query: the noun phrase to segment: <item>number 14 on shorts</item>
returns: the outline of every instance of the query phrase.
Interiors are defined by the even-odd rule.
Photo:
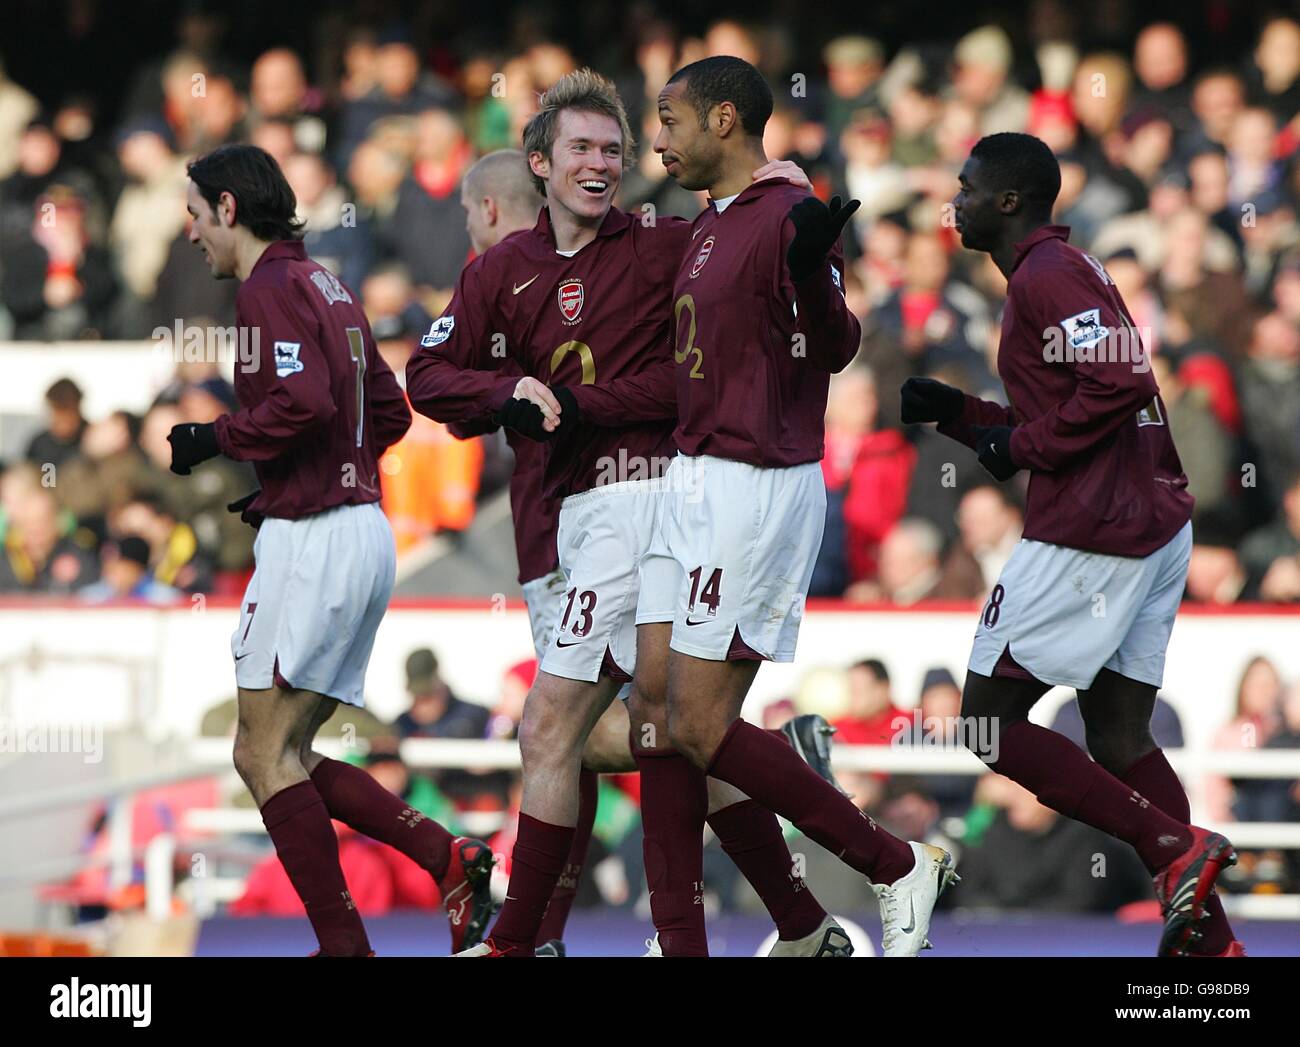
[[[701,590],[700,585],[705,568],[698,566],[688,573],[691,580],[691,589],[688,604],[688,612],[695,612],[697,602],[706,606],[708,616],[716,616],[720,600],[720,590],[723,568],[715,568],[708,577]]]

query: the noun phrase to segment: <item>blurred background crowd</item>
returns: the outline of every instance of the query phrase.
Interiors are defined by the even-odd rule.
[[[1300,18],[1261,4],[1035,0],[989,12],[939,3],[922,23],[904,8],[757,2],[733,18],[719,5],[404,4],[143,2],[124,12],[98,0],[9,4],[0,59],[0,340],[55,342],[149,338],[156,327],[230,325],[235,283],[214,281],[185,235],[185,160],[224,142],[255,141],[279,160],[297,196],[309,252],[361,294],[384,354],[399,370],[471,256],[458,186],[477,156],[515,144],[541,90],[583,63],[617,81],[643,148],[622,184],[621,207],[692,216],[705,202],[669,180],[648,144],[658,128],[653,99],[675,67],[708,54],[739,54],[766,71],[777,101],[765,140],[768,156],[797,160],[822,196],[844,192],[864,202],[845,238],[847,296],[865,332],[858,360],[833,382],[827,412],[828,526],[812,595],[897,603],[983,597],[1021,533],[1020,488],[990,485],[973,456],[933,433],[899,427],[897,388],[909,374],[931,374],[992,400],[1004,397],[993,366],[1005,283],[988,258],[961,250],[945,210],[967,151],[983,133],[1026,130],[1050,143],[1063,167],[1057,219],[1108,268],[1143,333],[1197,506],[1188,599],[1208,603],[1300,601]],[[183,363],[146,412],[85,417],[76,373],[54,384],[30,412],[30,438],[2,447],[0,590],[166,601],[186,592],[238,592],[250,565],[252,535],[223,506],[252,488],[248,468],[218,459],[180,483],[166,471],[169,426],[237,409],[231,387],[215,364]],[[384,461],[385,504],[403,553],[472,531],[485,500],[501,497],[511,458],[498,434],[461,443],[424,418]],[[509,534],[501,530],[490,553],[511,560]]]

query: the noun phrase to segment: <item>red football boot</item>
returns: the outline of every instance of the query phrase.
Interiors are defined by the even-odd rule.
[[[494,910],[490,892],[490,877],[496,861],[489,846],[481,840],[458,836],[452,840],[448,871],[437,883],[447,912],[451,933],[451,953],[456,954],[479,943]]]
[[[1164,915],[1164,926],[1157,956],[1180,956],[1188,954],[1187,946],[1199,936],[1199,925],[1206,915],[1205,905],[1222,870],[1236,863],[1236,855],[1230,842],[1224,836],[1192,825],[1193,842],[1191,846],[1157,874],[1154,878],[1156,893]]]

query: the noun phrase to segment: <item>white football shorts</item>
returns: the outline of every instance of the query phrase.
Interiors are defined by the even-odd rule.
[[[238,626],[230,641],[237,682],[242,689],[266,690],[275,683],[328,696],[359,707],[364,705],[364,678],[378,628],[394,586],[396,552],[392,530],[378,503],[342,506],[295,520],[267,518],[260,527],[254,544],[255,570],[245,593]]]
[[[593,682],[603,675],[628,683],[634,674],[636,659],[636,625],[643,623],[638,610],[642,589],[642,571],[651,540],[659,526],[664,498],[664,477],[608,484],[563,499],[559,516],[557,546],[560,568],[566,580],[557,609],[557,620],[540,666],[543,671],[563,678]]]
[[[806,463],[786,468],[766,468],[711,456],[678,456],[667,471],[668,491],[661,530],[645,572],[645,608],[637,620],[673,622],[671,649],[707,660],[760,659],[793,662],[804,607],[825,524],[826,492],[819,463]]]
[[[1088,689],[1102,668],[1158,688],[1162,684],[1166,650],[1185,585],[1192,546],[1192,529],[1189,521],[1167,544],[1146,557],[1124,557],[1095,553],[1032,540],[1020,540],[984,607],[975,636],[969,668],[982,675],[993,676],[1005,651],[1014,662],[1042,683]]]

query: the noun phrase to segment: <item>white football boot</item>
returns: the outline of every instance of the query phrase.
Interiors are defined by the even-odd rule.
[[[643,953],[643,958],[650,957],[663,957],[663,953],[660,946],[658,932],[654,937],[645,941],[647,952]]]
[[[767,955],[771,957],[851,957],[855,951],[849,937],[834,917],[827,915],[817,929],[805,937],[794,940],[777,940]]]
[[[911,871],[890,885],[871,885],[880,905],[883,933],[883,956],[916,956],[921,950],[933,948],[927,937],[932,913],[939,896],[951,884],[959,881],[951,855],[940,847],[916,842],[909,842],[917,863]]]

